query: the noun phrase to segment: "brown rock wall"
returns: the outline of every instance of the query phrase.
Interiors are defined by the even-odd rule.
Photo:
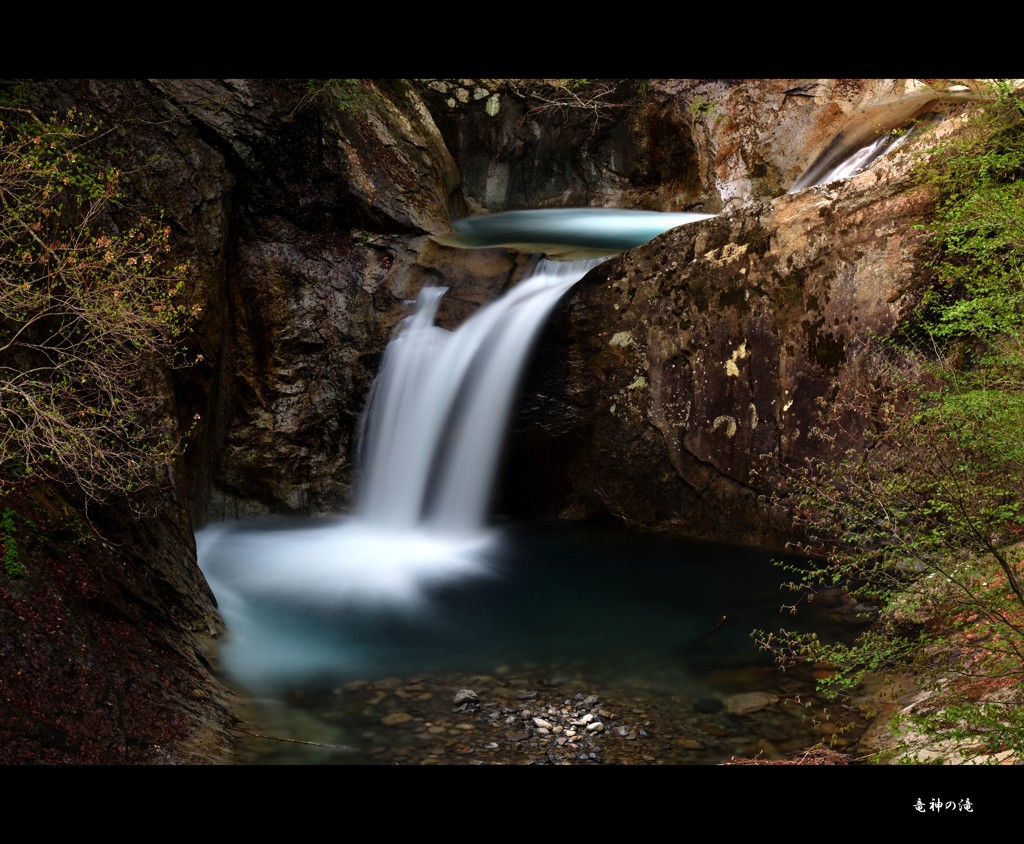
[[[560,468],[572,489],[556,505],[563,517],[618,517],[632,524],[711,538],[781,546],[792,537],[788,516],[764,503],[781,481],[780,467],[794,467],[825,448],[809,435],[818,422],[819,400],[828,398],[835,383],[861,378],[868,337],[888,334],[916,303],[918,285],[926,276],[923,233],[914,227],[930,209],[930,192],[866,174],[847,182],[785,196],[674,230],[593,270],[571,293],[560,337],[549,332],[547,345],[565,343],[570,367],[564,385],[564,415],[573,422]]]

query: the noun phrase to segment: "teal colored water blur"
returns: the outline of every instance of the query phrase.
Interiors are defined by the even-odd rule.
[[[780,608],[793,598],[779,588],[786,574],[772,563],[779,555],[764,549],[699,542],[608,527],[526,525],[500,528],[489,546],[479,551],[481,569],[421,586],[416,600],[324,601],[314,581],[307,584],[308,600],[300,590],[283,596],[265,590],[234,607],[229,596],[219,594],[229,629],[223,661],[231,680],[266,695],[283,694],[300,686],[335,686],[351,680],[441,672],[491,672],[498,666],[543,665],[570,666],[592,677],[618,681],[632,677],[689,695],[714,694],[705,677],[721,674],[723,668],[768,664],[772,660],[756,648],[750,635],[754,628],[816,629],[823,636],[834,635],[824,614],[781,615]],[[274,530],[255,522],[248,528],[264,546]],[[298,561],[291,561],[290,580],[308,577]],[[245,559],[239,559],[234,570],[236,578],[244,579]]]

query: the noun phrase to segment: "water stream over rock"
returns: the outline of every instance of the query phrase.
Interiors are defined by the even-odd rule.
[[[548,751],[601,762],[593,740],[606,731],[625,740],[651,735],[650,723],[615,723],[613,708],[597,708],[595,687],[621,699],[640,687],[663,698],[676,723],[657,727],[673,737],[657,754],[658,761],[708,762],[732,753],[770,751],[821,738],[820,723],[809,732],[779,708],[787,692],[748,638],[753,626],[773,626],[780,601],[768,551],[696,544],[593,529],[547,533],[539,528],[488,525],[487,512],[505,431],[523,366],[547,317],[561,297],[601,258],[584,261],[539,263],[534,274],[450,333],[433,324],[445,288],[427,287],[389,345],[365,415],[361,451],[364,470],[353,515],[313,519],[274,519],[210,525],[197,535],[200,564],[216,595],[229,632],[219,657],[230,680],[275,700],[284,695],[320,711],[321,722],[343,720],[347,727],[324,744],[373,746],[341,762],[424,761],[430,756],[402,744],[476,728],[466,723],[437,726],[446,711],[474,715],[482,705],[478,691],[450,687],[474,684],[503,699],[487,717],[497,729],[480,747],[501,748],[499,733],[513,729],[512,745],[554,737]],[[614,253],[673,227],[710,216],[580,209],[576,211],[510,212],[457,225],[461,246],[544,244],[552,253]],[[540,692],[522,683],[551,689],[546,715],[525,715],[507,699],[536,700]],[[756,728],[736,719],[764,710],[769,719]],[[729,725],[708,722],[720,710],[730,717]],[[729,699],[758,693],[757,704]]]
[[[336,617],[375,615],[420,620],[438,613],[430,591],[443,585],[492,575],[497,537],[487,524],[488,502],[519,380],[535,339],[555,304],[600,258],[564,262],[540,261],[533,274],[450,333],[433,324],[445,288],[427,287],[420,292],[414,312],[404,320],[387,350],[364,417],[361,450],[363,474],[353,515],[309,520],[271,519],[210,525],[196,535],[200,565],[216,595],[230,633],[220,655],[230,677],[253,687],[273,686],[361,665],[352,648],[332,634]],[[582,208],[578,218],[564,210],[550,241],[611,251],[623,247],[622,235],[610,235],[624,227],[629,240],[649,237],[674,225],[709,216],[619,212],[596,216]],[[534,224],[524,211],[489,229],[489,238],[518,237]]]

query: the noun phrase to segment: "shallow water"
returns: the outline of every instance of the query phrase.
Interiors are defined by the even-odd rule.
[[[760,549],[689,541],[610,528],[529,525],[497,528],[483,547],[474,549],[477,567],[421,584],[414,600],[389,600],[379,595],[361,601],[301,600],[294,591],[278,602],[266,591],[232,606],[238,595],[221,600],[230,630],[221,655],[229,680],[253,698],[252,730],[314,744],[254,742],[243,755],[251,763],[379,763],[399,757],[408,763],[458,760],[432,753],[429,739],[472,729],[465,713],[453,715],[452,693],[468,684],[487,689],[497,731],[484,743],[497,756],[508,742],[497,716],[507,720],[517,697],[562,705],[594,693],[619,713],[630,707],[659,714],[658,734],[684,735],[699,719],[710,732],[696,735],[704,747],[666,745],[655,754],[660,762],[708,762],[735,753],[809,745],[823,736],[817,726],[808,727],[805,711],[781,711],[785,697],[814,698],[809,681],[780,673],[749,636],[754,628],[814,630],[828,640],[850,635],[850,629],[820,610],[793,617],[779,611],[792,598],[779,589],[786,574],[771,563],[776,554]],[[246,549],[266,545],[267,537],[312,529],[278,522],[234,526],[232,539],[200,557],[216,593],[227,567],[238,581],[244,576]],[[727,718],[722,706],[732,695],[758,690],[778,697],[780,703],[756,718]],[[418,700],[407,720],[394,722],[410,699]],[[302,583],[301,561],[291,560],[292,580]],[[506,763],[526,763],[528,753],[503,757]],[[318,745],[349,748],[339,754]]]

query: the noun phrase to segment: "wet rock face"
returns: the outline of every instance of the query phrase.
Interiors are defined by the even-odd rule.
[[[808,435],[819,422],[818,399],[829,397],[834,384],[862,378],[868,336],[888,333],[915,303],[914,284],[922,278],[923,233],[913,228],[930,207],[930,193],[867,173],[845,183],[805,191],[674,230],[593,270],[571,293],[560,322],[549,331],[542,355],[567,359],[565,378],[529,390],[549,395],[549,412],[519,417],[525,437],[560,418],[558,453],[547,453],[546,474],[567,479],[558,492],[545,500],[563,517],[620,519],[632,524],[709,538],[781,546],[793,536],[787,515],[766,505],[761,497],[777,491],[782,470],[823,452],[824,445]],[[527,472],[517,482],[530,485]]]
[[[644,168],[633,156],[633,116],[641,98],[638,80],[617,80],[576,89],[573,82],[533,80],[433,80],[420,80],[420,89],[460,169],[463,191],[473,212],[492,212],[516,208],[621,205],[622,193],[629,188],[633,173]]]
[[[466,213],[456,167],[423,103],[410,85],[395,80],[377,83],[348,81],[348,86],[263,92],[272,112],[268,126],[248,125],[253,160],[246,160],[230,207],[234,226],[219,292],[224,301],[204,338],[213,362],[202,444],[194,461],[194,512],[199,522],[280,512],[335,513],[350,502],[357,479],[358,423],[384,348],[422,286],[439,285],[450,289],[438,320],[445,326],[456,324],[523,274],[528,261],[507,250],[467,253],[436,245],[430,236],[450,231],[449,218]],[[230,134],[216,113],[203,118],[208,131]]]
[[[142,203],[165,208],[177,244],[193,264],[191,297],[204,308],[194,343],[203,363],[175,376],[180,420],[203,416],[187,456],[188,493],[197,522],[281,512],[331,512],[349,503],[359,477],[355,449],[359,420],[381,352],[420,286],[430,283],[449,287],[439,322],[452,327],[525,273],[529,260],[506,250],[450,250],[432,242],[430,235],[448,232],[450,218],[475,210],[544,205],[611,205],[675,210],[696,205],[705,212],[782,193],[857,107],[907,88],[903,80],[635,80],[612,86],[596,108],[553,103],[551,86],[512,80],[334,81],[331,85],[269,80],[82,80],[43,84],[46,100],[57,108],[86,104],[105,124],[118,128],[110,144],[138,149],[139,160],[125,172]],[[689,362],[681,360],[659,377],[679,378]],[[824,333],[816,346],[819,357],[835,352]],[[671,427],[674,408],[665,405],[662,424]],[[559,445],[549,437],[538,441],[541,451]]]
[[[240,167],[241,183],[230,199],[234,227],[218,295],[224,300],[205,339],[214,365],[205,413],[209,420],[195,463],[194,510],[199,521],[277,513],[337,511],[349,497],[359,416],[384,345],[429,268],[417,267],[417,254],[426,252],[425,235],[448,230],[449,202],[458,210],[457,174],[433,123],[408,85],[396,83],[250,92],[258,104],[269,111],[266,125],[251,119],[240,127],[223,121],[219,112],[202,113],[203,128],[220,143],[238,144],[238,134],[249,140]]]
[[[362,244],[349,234],[311,237],[280,222],[278,240],[256,239],[241,243],[230,292],[235,334],[231,354],[221,371],[222,392],[215,410],[218,441],[207,458],[213,462],[210,486],[198,493],[207,497],[201,516],[209,520],[263,515],[274,512],[316,513],[337,512],[350,502],[358,477],[357,452],[360,418],[383,351],[398,322],[410,313],[420,287],[430,285],[448,287],[438,323],[452,328],[527,271],[528,262],[505,249],[453,256],[453,250],[433,245],[428,238],[364,234]]]
[[[334,512],[349,501],[356,468],[355,444],[358,421],[383,348],[422,284],[439,284],[451,288],[440,321],[452,325],[520,276],[529,262],[504,249],[469,255],[434,244],[429,235],[448,232],[450,217],[466,213],[456,168],[434,123],[412,86],[397,80],[376,82],[345,80],[308,85],[300,80],[61,80],[37,88],[41,111],[84,108],[113,130],[107,137],[112,156],[135,150],[124,171],[129,193],[145,208],[163,208],[180,254],[191,262],[189,296],[203,311],[192,343],[202,362],[175,374],[178,416],[182,429],[201,416],[187,454],[187,471],[179,475],[197,523],[278,512]]]

